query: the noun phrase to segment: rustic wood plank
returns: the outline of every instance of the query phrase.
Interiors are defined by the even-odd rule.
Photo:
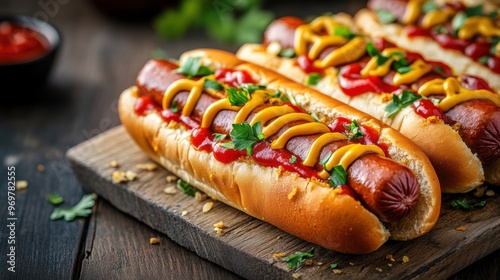
[[[500,241],[497,237],[500,232],[500,220],[498,216],[500,209],[500,200],[498,196],[489,198],[486,207],[471,211],[454,210],[450,205],[450,200],[459,198],[463,196],[445,196],[440,220],[432,232],[418,239],[407,242],[390,241],[379,250],[369,255],[348,255],[338,253],[316,246],[315,265],[303,267],[297,271],[288,269],[285,263],[272,257],[273,253],[281,252],[292,253],[296,251],[305,251],[314,245],[294,237],[268,224],[250,217],[219,202],[215,202],[213,210],[204,214],[200,212],[204,203],[196,200],[179,192],[174,195],[167,195],[162,191],[168,184],[165,179],[169,172],[163,169],[152,172],[140,171],[138,180],[122,184],[113,184],[110,176],[113,170],[108,164],[110,160],[115,159],[120,163],[120,170],[132,170],[137,171],[136,164],[148,162],[148,159],[129,138],[123,127],[119,126],[93,138],[69,150],[67,156],[77,176],[88,190],[95,192],[121,210],[135,217],[153,228],[165,234],[179,244],[194,251],[199,255],[249,279],[272,279],[289,277],[294,273],[301,273],[301,279],[320,279],[333,275],[329,264],[338,263],[343,275],[373,279],[383,277],[389,279],[414,278],[445,278],[450,276],[492,252],[500,248]],[[221,235],[214,233],[213,224],[221,220],[228,226]],[[402,256],[409,256],[410,262],[402,263]],[[386,259],[387,254],[393,254],[395,262]],[[455,230],[461,226],[466,226],[466,231]],[[181,215],[181,211],[189,211],[185,217]]]

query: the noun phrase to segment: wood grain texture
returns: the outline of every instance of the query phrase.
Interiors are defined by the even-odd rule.
[[[431,277],[438,279],[449,277],[471,264],[499,248],[500,221],[498,215],[500,208],[500,200],[498,196],[489,198],[486,207],[470,211],[463,211],[450,207],[450,200],[465,196],[445,196],[441,217],[433,231],[418,239],[407,242],[390,241],[379,250],[369,255],[348,255],[336,253],[317,246],[313,265],[303,267],[297,271],[288,269],[286,264],[279,259],[272,257],[274,253],[283,252],[291,255],[296,251],[305,251],[314,246],[290,235],[268,224],[250,217],[219,202],[215,202],[213,210],[202,214],[201,209],[204,203],[179,192],[174,195],[163,194],[163,189],[169,185],[164,178],[170,173],[162,168],[153,172],[139,171],[137,180],[121,184],[113,184],[111,180],[112,169],[108,165],[110,160],[117,160],[120,164],[120,170],[132,170],[137,172],[136,164],[148,162],[148,158],[141,152],[129,138],[123,128],[119,126],[87,141],[69,150],[67,156],[78,177],[89,191],[95,192],[119,209],[135,217],[155,229],[163,233],[181,245],[243,277],[251,279],[274,279],[291,277],[293,273],[301,273],[301,279],[321,279],[332,276],[331,263],[338,263],[343,275],[368,279],[377,279],[381,277],[388,279],[418,278],[425,279]],[[213,230],[213,224],[221,220],[227,225],[222,234],[218,235]],[[385,259],[390,253],[394,256],[395,262]],[[402,263],[403,256],[409,257],[409,262]],[[187,215],[181,217],[181,211],[188,211]],[[466,231],[456,230],[465,225]]]

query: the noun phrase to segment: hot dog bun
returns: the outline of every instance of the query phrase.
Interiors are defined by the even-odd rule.
[[[462,53],[462,51],[444,48],[433,39],[428,37],[416,37],[410,38],[404,30],[404,25],[398,23],[384,24],[380,23],[376,15],[372,10],[366,9],[362,9],[355,14],[354,18],[355,22],[362,32],[375,37],[383,37],[401,47],[417,52],[421,52],[424,57],[431,60],[441,61],[452,66],[455,73],[465,73],[481,77],[489,82],[489,84],[498,90],[500,89],[500,75],[492,71],[486,66],[475,61]],[[498,13],[498,8],[484,1],[474,1],[462,1],[466,6],[484,5],[485,10],[492,11],[496,10]],[[451,1],[436,1],[442,3]]]
[[[373,93],[367,93],[355,96],[350,96],[344,93],[340,87],[337,77],[337,69],[330,67],[325,69],[324,77],[313,88],[323,93],[371,115],[396,129],[413,141],[425,152],[433,164],[440,180],[442,191],[448,193],[462,193],[467,192],[483,184],[485,180],[485,171],[487,181],[492,184],[499,184],[498,175],[500,171],[498,162],[483,167],[480,160],[462,140],[461,136],[450,126],[441,121],[429,121],[415,113],[411,107],[406,107],[393,117],[387,118],[387,112],[383,109],[392,101],[386,99],[384,95]],[[237,57],[271,69],[301,84],[305,84],[308,76],[299,66],[296,58],[290,58],[280,57],[268,50],[264,45],[256,44],[245,44],[238,50]],[[352,17],[346,14],[341,13],[333,16],[336,21],[348,26],[355,33],[361,32],[354,24]]]
[[[270,223],[296,236],[329,249],[345,253],[362,254],[374,251],[391,238],[399,240],[406,240],[418,237],[429,231],[435,225],[440,209],[440,191],[437,177],[427,157],[410,141],[394,130],[373,119],[369,116],[306,87],[302,86],[266,69],[241,61],[231,54],[222,51],[203,49],[185,53],[180,59],[181,63],[189,57],[201,57],[203,64],[216,69],[223,67],[232,67],[246,70],[259,84],[263,84],[272,89],[280,89],[295,100],[304,109],[327,119],[345,116],[356,119],[378,130],[383,141],[389,145],[389,153],[391,158],[409,167],[416,175],[421,187],[417,206],[410,214],[398,222],[386,224],[382,222],[359,202],[349,195],[342,195],[339,190],[327,187],[316,180],[305,179],[288,172],[278,172],[277,168],[260,166],[247,159],[243,159],[227,164],[215,160],[212,154],[195,149],[190,142],[190,131],[181,125],[168,125],[155,110],[143,116],[136,114],[134,107],[139,95],[137,86],[133,86],[127,89],[121,94],[118,107],[121,121],[132,138],[151,158],[189,183],[212,197],[252,216]]]

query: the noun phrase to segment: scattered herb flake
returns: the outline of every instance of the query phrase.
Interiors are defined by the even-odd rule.
[[[60,204],[65,200],[57,193],[53,193],[48,196],[48,200],[51,204],[55,205]]]
[[[208,89],[219,90],[223,90],[224,88],[224,86],[216,81],[214,80],[206,79],[204,83],[204,88]]]
[[[350,29],[348,27],[344,26],[336,26],[334,29],[334,34],[335,36],[339,36],[344,37],[350,40],[351,39],[357,36],[355,35],[357,34],[352,33]]]
[[[258,142],[263,141],[265,137],[262,131],[262,125],[260,121],[251,126],[245,122],[238,124],[233,124],[232,126],[233,128],[230,133],[231,139],[235,149],[240,150],[247,150],[247,154],[251,155],[252,148],[254,144]]]
[[[432,1],[428,1],[422,5],[422,10],[424,13],[428,13],[430,12],[438,9],[438,5]]]
[[[400,110],[410,105],[415,101],[421,98],[421,96],[419,95],[414,94],[413,91],[407,90],[403,90],[401,97],[395,94],[392,95],[392,102],[388,104],[385,108],[385,111],[389,113],[388,114],[387,117],[391,117],[398,113]]]
[[[316,73],[313,73],[309,74],[306,81],[306,85],[311,86],[315,86],[320,82],[322,78],[321,74]]]
[[[363,137],[364,135],[359,126],[359,125],[355,119],[347,126],[346,124],[345,128],[350,132],[346,135],[349,139],[359,139]]]
[[[337,186],[345,185],[347,182],[347,173],[345,169],[342,165],[338,165],[334,167],[329,171],[328,172],[331,176],[329,180],[330,185],[334,188],[339,187]]]
[[[333,269],[337,268],[338,267],[338,263],[332,263],[331,265],[330,263],[330,268]]]
[[[293,164],[296,163],[297,159],[295,155],[292,155],[290,159],[289,158],[289,163]]]
[[[194,197],[196,192],[196,188],[195,188],[186,182],[180,179],[177,180],[177,185],[178,189],[179,189],[185,193],[186,195]]]
[[[169,108],[171,112],[176,113],[177,113],[179,109],[178,104],[175,100],[172,100],[171,105],[171,107]]]
[[[228,136],[226,134],[214,133],[213,132],[213,137],[214,137],[213,141],[215,142],[223,140]]]
[[[487,63],[489,59],[489,57],[487,56],[483,56],[479,58],[478,61],[479,63],[484,65],[487,64]]]
[[[227,90],[227,94],[229,101],[232,106],[242,106],[248,102],[249,100],[249,96],[247,92],[242,90],[238,90],[235,88],[228,88]]]
[[[266,89],[266,86],[264,85],[259,85],[248,83],[244,84],[242,84],[240,85],[240,89],[246,92],[250,95],[254,93],[255,91],[260,90]]]
[[[292,58],[296,56],[295,50],[292,48],[285,48],[287,49],[282,49],[278,55],[278,56],[286,58]]]
[[[397,18],[396,16],[389,11],[384,9],[379,9],[381,10],[377,10],[376,13],[377,17],[380,22],[385,24],[394,22]]]
[[[451,202],[451,206],[455,208],[469,209],[474,208],[481,208],[485,206],[487,202],[486,200],[483,200],[473,204],[470,204],[466,199],[462,199],[460,200],[452,200]]]
[[[214,73],[211,69],[206,66],[201,65],[201,57],[190,57],[175,71],[178,73],[184,74],[189,78],[195,77],[198,76],[205,76],[210,75]]]
[[[292,269],[298,268],[301,264],[305,263],[307,259],[310,259],[314,257],[314,247],[313,247],[306,252],[299,252],[301,251],[296,252],[293,256],[283,258],[283,261],[287,263],[289,268]]]
[[[73,221],[77,217],[85,217],[89,216],[92,212],[92,208],[95,203],[96,195],[94,194],[88,194],[83,196],[81,200],[74,206],[71,208],[55,208],[50,217],[51,220],[57,220],[62,218],[66,221]]]

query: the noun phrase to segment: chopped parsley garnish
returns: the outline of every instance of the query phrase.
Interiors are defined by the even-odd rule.
[[[405,74],[411,71],[412,70],[414,69],[408,66],[402,66],[404,67],[400,67],[396,69],[397,73],[401,74]]]
[[[348,27],[342,26],[336,26],[334,29],[334,34],[335,36],[339,36],[344,37],[350,40],[351,39],[357,36],[355,35],[357,34],[352,33],[350,29]]]
[[[478,61],[479,63],[484,65],[485,63],[486,65],[489,59],[489,57],[487,56],[483,56],[479,58]]]
[[[48,196],[48,201],[52,204],[54,205],[61,204],[64,200],[60,195],[56,193],[53,193]]]
[[[176,113],[177,113],[179,109],[178,104],[175,100],[172,100],[171,105],[171,107],[169,108],[171,112]]]
[[[194,197],[197,190],[194,187],[180,179],[178,179],[177,182],[177,188],[184,192],[186,195]]]
[[[296,163],[297,159],[295,155],[292,155],[290,159],[289,158],[289,163],[293,164]]]
[[[430,12],[438,9],[438,5],[432,1],[428,1],[422,5],[422,10],[424,13],[428,13]]]
[[[215,142],[223,140],[228,136],[226,134],[214,133],[212,134],[214,138],[213,141]]]
[[[178,73],[184,74],[189,78],[195,77],[198,76],[205,76],[213,74],[214,72],[209,68],[207,66],[201,65],[201,57],[190,57],[175,71]]]
[[[485,206],[487,202],[486,200],[483,200],[473,204],[471,204],[465,199],[461,199],[463,200],[452,200],[451,203],[452,207],[457,208],[467,209],[476,208],[481,208]]]
[[[336,269],[338,267],[338,263],[333,263],[331,264],[330,265],[331,270],[332,269]]]
[[[483,12],[483,6],[481,3],[480,5],[472,6],[467,8],[461,12],[457,13],[453,18],[451,22],[452,27],[456,34],[459,30],[465,23],[466,21],[469,17],[477,16],[481,16],[484,15]]]
[[[464,13],[468,16],[466,17],[480,16],[484,15],[483,12],[483,6],[484,5],[480,4],[479,5],[467,7],[464,11]]]
[[[70,208],[55,208],[50,217],[51,220],[55,220],[59,219],[64,218],[65,221],[73,221],[77,217],[85,217],[89,216],[92,212],[92,208],[95,203],[96,195],[94,194],[88,194],[83,196],[81,200],[74,206]]]
[[[385,109],[388,113],[387,117],[391,117],[398,113],[401,109],[405,108],[410,105],[415,101],[421,98],[421,96],[419,95],[414,94],[414,92],[409,90],[403,90],[401,97],[395,94],[392,95],[392,102],[388,104],[385,108]]]
[[[321,121],[318,116],[317,116],[315,112],[313,112],[310,114],[313,119],[317,122],[321,122]]]
[[[408,62],[404,58],[404,53],[398,52],[392,53],[386,56],[383,55],[375,46],[372,42],[368,42],[366,46],[368,54],[372,57],[377,57],[377,65],[382,65],[387,62],[390,58],[394,56],[398,58],[396,61],[400,61],[401,66],[407,66]],[[406,62],[406,65],[402,65]]]
[[[252,149],[254,144],[258,142],[263,141],[265,137],[262,131],[262,125],[260,121],[258,121],[252,126],[245,122],[238,124],[233,124],[232,126],[233,128],[230,133],[231,141],[233,145],[235,150],[246,150],[248,155],[252,155]]]
[[[356,120],[354,120],[347,126],[346,124],[345,128],[350,132],[345,135],[350,139],[358,139],[363,138],[364,135],[359,125]]]
[[[292,58],[296,56],[295,50],[292,48],[285,48],[287,49],[282,49],[278,55],[280,57],[288,58]]]
[[[204,87],[205,89],[222,90],[224,89],[224,86],[216,81],[214,80],[212,80],[206,79],[204,83]]]
[[[322,77],[320,74],[316,73],[312,73],[310,74],[309,74],[306,81],[306,85],[310,86],[314,86],[318,84],[321,81]]]
[[[444,70],[441,66],[438,65],[434,67],[433,70],[440,75],[444,76],[445,75]]]
[[[228,99],[231,105],[234,106],[241,106],[245,104],[249,101],[249,96],[248,92],[234,88],[227,88],[227,93]]]
[[[260,90],[266,89],[266,86],[264,85],[259,85],[247,83],[248,84],[242,84],[240,85],[240,89],[248,93],[249,94],[253,94],[255,91]]]
[[[284,262],[288,263],[288,268],[293,269],[298,268],[301,264],[305,263],[307,259],[310,259],[314,257],[314,247],[313,247],[306,252],[302,252],[298,251],[294,255],[287,257],[283,258]]]
[[[320,163],[320,165],[324,166],[328,161],[333,154],[330,150],[327,155],[325,157],[321,159],[319,163]]]
[[[377,17],[380,22],[385,24],[394,22],[397,18],[396,16],[389,11],[388,10],[380,9],[381,10],[377,10],[376,13]]]
[[[347,173],[345,169],[342,165],[338,165],[332,168],[332,170],[328,171],[327,171],[330,175],[331,176],[329,180],[328,181],[333,188],[335,188],[339,186],[344,185],[347,183]]]

